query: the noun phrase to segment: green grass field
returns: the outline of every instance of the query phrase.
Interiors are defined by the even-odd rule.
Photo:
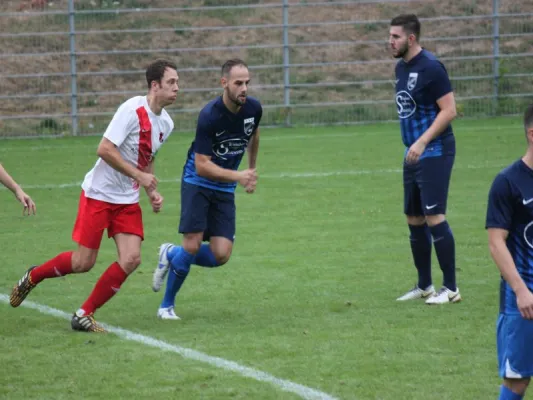
[[[143,193],[146,240],[143,245],[143,263],[114,299],[96,314],[99,321],[174,345],[195,350],[320,391],[339,399],[427,400],[432,399],[496,399],[499,385],[495,352],[495,332],[499,275],[488,253],[484,222],[488,190],[496,172],[522,155],[526,146],[519,118],[455,122],[458,151],[451,186],[448,215],[457,242],[458,282],[464,301],[456,305],[429,307],[422,302],[396,303],[395,298],[413,286],[417,275],[412,263],[403,208],[401,177],[402,148],[398,124],[346,127],[263,130],[258,166],[260,178],[256,195],[237,191],[237,237],[232,258],[224,267],[209,270],[194,266],[178,298],[177,311],[182,321],[159,321],[155,314],[162,296],[150,290],[151,273],[157,261],[157,249],[160,243],[180,240],[177,231],[179,209],[179,179],[191,135],[175,134],[160,152],[156,168],[165,202],[164,211],[158,215],[150,213]],[[0,399],[297,399],[303,396],[229,370],[118,336],[71,332],[69,320],[24,307],[12,310],[3,297],[0,303]],[[26,219],[9,191],[0,189],[1,294],[7,295],[29,265],[41,263],[62,251],[73,249],[71,234],[80,190],[78,184],[96,160],[95,152],[99,137],[6,141],[0,142],[0,161],[36,200],[39,215]],[[86,298],[100,274],[115,258],[114,241],[104,239],[98,262],[91,273],[44,281],[27,300],[72,314]],[[442,275],[434,256],[434,282],[440,286]]]

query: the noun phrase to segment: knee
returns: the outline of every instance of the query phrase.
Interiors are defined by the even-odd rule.
[[[435,226],[445,221],[445,215],[443,214],[439,214],[437,215],[430,215],[426,216],[427,223],[430,227]]]
[[[517,394],[522,395],[524,394],[529,384],[530,380],[528,379],[505,379],[504,381],[504,385],[512,391]]]
[[[202,237],[195,237],[197,236],[189,237],[185,236],[182,245],[183,249],[190,254],[197,254],[199,250],[202,243],[201,238]]]
[[[134,252],[136,253],[131,253],[126,255],[119,260],[119,263],[123,269],[124,269],[127,274],[131,274],[141,263],[141,257],[140,252]]]
[[[82,256],[78,253],[74,253],[72,259],[72,270],[76,273],[84,273],[90,271],[96,263],[96,256]]]
[[[407,215],[406,218],[407,218],[407,222],[409,225],[416,226],[420,226],[425,224],[426,222],[426,217],[422,216],[411,216]]]
[[[225,264],[229,261],[231,255],[231,251],[224,251],[218,252],[220,251],[216,251],[212,254],[214,254],[216,262],[217,262],[217,267],[221,266]]]

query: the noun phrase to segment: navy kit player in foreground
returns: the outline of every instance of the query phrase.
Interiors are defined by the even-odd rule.
[[[499,368],[499,374],[503,379],[499,400],[522,400],[533,373],[533,215],[533,104],[527,108],[524,117],[524,124],[527,141],[527,150],[524,156],[499,173],[494,180],[489,194],[486,224],[491,255],[501,273],[500,294],[500,307],[497,325],[497,348]]]
[[[400,120],[402,140],[406,148],[403,169],[404,193],[404,208],[410,232],[410,240],[414,263],[418,271],[418,281],[414,288],[396,300],[400,301],[423,298],[427,298],[426,304],[441,304],[460,301],[461,297],[456,285],[455,266],[455,241],[451,230],[445,217],[449,184],[455,156],[455,140],[450,122],[456,117],[456,106],[453,92],[445,67],[429,52],[419,45],[420,23],[416,15],[400,15],[391,20],[389,42],[393,56],[400,59],[396,66],[396,103]],[[432,239],[440,266],[444,276],[442,288],[436,292],[432,283],[431,266]]]
[[[256,162],[259,145],[259,125],[262,115],[262,108],[258,100],[247,96],[250,79],[248,68],[244,61],[237,59],[227,60],[222,67],[221,83],[224,90],[222,95],[208,103],[202,110],[198,118],[196,136],[189,150],[183,172],[181,191],[181,212],[179,232],[183,234],[182,246],[166,243],[160,247],[158,267],[154,270],[152,290],[159,291],[166,275],[169,271],[165,295],[157,314],[162,319],[179,319],[174,310],[175,298],[189,272],[191,264],[207,267],[215,267],[225,264],[230,258],[236,229],[234,192],[238,183],[245,187],[247,193],[254,193],[257,181]],[[248,150],[248,168],[238,172],[239,166],[246,150]],[[209,240],[209,244],[201,243]]]

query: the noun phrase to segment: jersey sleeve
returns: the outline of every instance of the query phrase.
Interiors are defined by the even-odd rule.
[[[123,104],[119,107],[108,126],[104,134],[104,137],[111,141],[117,147],[121,145],[129,134],[139,129],[139,121],[137,115],[133,109]]]
[[[202,112],[201,112],[198,119],[195,139],[194,150],[195,153],[206,155],[212,155],[213,140],[214,134],[213,129],[213,125],[208,115]]]
[[[165,110],[166,115],[165,122],[166,122],[165,126],[166,128],[164,132],[163,141],[166,141],[167,139],[172,133],[175,127],[173,119],[172,119]]]
[[[442,97],[447,94],[453,91],[450,80],[444,65],[437,61],[431,65],[427,72],[428,76],[428,88],[432,98],[431,100],[435,102]]]
[[[491,228],[498,228],[508,230],[510,230],[513,216],[513,198],[511,186],[507,178],[500,174],[495,179],[489,192],[486,222],[486,229]]]

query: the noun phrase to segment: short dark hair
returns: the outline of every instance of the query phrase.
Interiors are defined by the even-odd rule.
[[[146,79],[148,87],[150,90],[152,81],[156,81],[156,82],[160,83],[166,69],[167,68],[173,69],[177,71],[177,65],[171,61],[164,59],[157,59],[148,66],[146,70]]]
[[[531,128],[533,128],[533,103],[527,107],[525,112],[524,115],[524,128],[526,132],[526,137],[527,135],[527,130]]]
[[[415,14],[402,14],[397,16],[392,19],[390,25],[393,26],[400,26],[409,34],[414,34],[418,42],[420,37],[421,29],[421,25],[418,18]]]
[[[237,58],[233,58],[226,61],[222,66],[221,70],[222,76],[224,76],[228,75],[233,67],[238,66],[242,66],[246,68],[248,68],[247,64],[241,59]]]

